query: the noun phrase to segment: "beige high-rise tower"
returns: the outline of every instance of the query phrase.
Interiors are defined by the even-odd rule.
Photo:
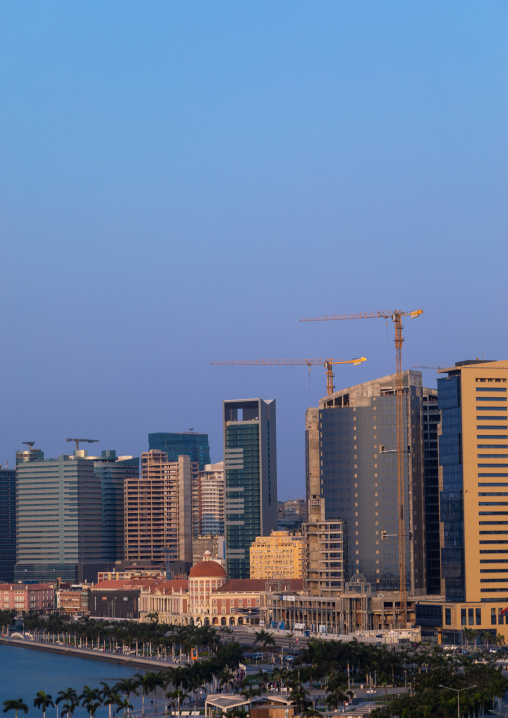
[[[167,462],[167,453],[157,450],[152,450],[141,455],[141,479],[129,479],[125,481],[124,505],[125,515],[125,560],[147,560],[162,562],[168,557],[170,561],[178,560],[192,562],[192,468],[189,456],[179,456],[177,462]]]

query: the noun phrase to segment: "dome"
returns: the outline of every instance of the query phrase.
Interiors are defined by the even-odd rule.
[[[189,578],[213,577],[226,578],[227,575],[223,567],[215,561],[208,558],[204,558],[206,559],[194,565],[191,569],[189,574]]]

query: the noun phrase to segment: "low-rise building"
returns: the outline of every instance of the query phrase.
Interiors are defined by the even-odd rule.
[[[55,599],[53,587],[47,584],[30,584],[13,583],[9,584],[0,584],[0,611],[5,610],[14,610],[20,613],[50,613],[54,608]]]
[[[250,549],[250,579],[268,579],[303,578],[304,557],[303,540],[301,536],[293,536],[287,531],[272,531],[271,535],[257,537]]]
[[[309,631],[315,633],[347,635],[360,631],[383,631],[395,629],[399,626],[401,617],[399,592],[373,592],[370,585],[361,574],[355,574],[352,580],[346,584],[344,592],[338,592],[333,595],[312,595],[307,592],[285,591],[278,592],[266,591],[261,594],[260,609],[261,619],[266,626],[279,627],[294,631]],[[409,626],[415,623],[415,608],[418,598],[407,596],[407,616]]]
[[[89,614],[88,603],[88,599],[90,584],[72,586],[69,588],[63,588],[57,589],[55,593],[56,603],[56,610],[66,615],[73,616],[85,616]]]
[[[260,593],[263,591],[302,590],[303,579],[290,579],[283,581],[267,581],[263,579],[228,579],[223,567],[211,559],[210,553],[205,553],[204,559],[191,568],[188,581],[176,580],[168,582],[155,581],[140,592],[140,621],[149,621],[156,614],[160,622],[178,625],[215,625],[230,626],[248,624],[259,624]]]
[[[188,580],[182,579],[174,579],[170,581],[160,581],[149,588],[141,591],[139,604],[141,621],[146,621],[157,615],[158,623],[174,624],[178,623],[177,617],[188,614],[189,608]]]
[[[127,579],[122,581],[102,581],[91,587],[89,591],[88,609],[91,617],[98,618],[127,619],[134,620],[139,618],[139,599],[142,590],[147,590],[158,583],[158,579]]]

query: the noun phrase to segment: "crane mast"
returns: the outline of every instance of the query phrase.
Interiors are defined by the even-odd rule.
[[[391,319],[395,326],[396,372],[396,415],[397,437],[397,485],[398,507],[399,570],[400,612],[400,621],[403,627],[407,627],[407,602],[406,561],[405,500],[404,473],[404,465],[403,393],[402,370],[402,346],[404,340],[402,334],[402,316],[409,316],[414,319],[422,314],[423,310],[419,309],[409,312],[405,312],[398,310],[393,310],[389,312],[373,312],[342,315],[333,315],[316,318],[306,318],[299,321],[320,321],[379,318]]]

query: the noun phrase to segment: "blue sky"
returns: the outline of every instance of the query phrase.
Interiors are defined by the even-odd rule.
[[[97,448],[136,454],[146,449],[148,432],[196,429],[210,434],[212,460],[222,459],[221,400],[257,396],[278,400],[279,498],[304,494],[304,414],[326,391],[321,369],[282,368],[210,367],[213,360],[367,356],[364,366],[336,369],[336,386],[343,387],[390,373],[394,370],[393,327],[382,320],[299,324],[301,317],[394,309],[424,309],[423,317],[406,323],[403,363],[446,364],[469,357],[506,358],[506,304],[508,151],[507,28],[508,8],[504,0],[419,2],[393,1],[252,2],[61,1],[3,3],[0,28],[0,229],[2,238],[0,335],[2,339],[0,460],[11,464],[22,441],[33,440],[51,457],[67,451],[66,436],[100,438]],[[435,374],[424,372],[426,383],[433,386]]]

